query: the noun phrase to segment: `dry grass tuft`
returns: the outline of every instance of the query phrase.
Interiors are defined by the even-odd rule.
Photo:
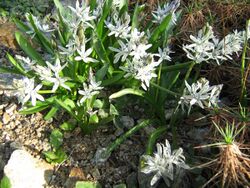
[[[233,144],[229,144],[221,145],[219,146],[220,150],[219,157],[215,160],[212,161],[214,162],[209,164],[214,167],[216,167],[212,169],[214,169],[216,173],[203,187],[204,187],[208,186],[211,182],[215,182],[216,183],[220,181],[221,181],[221,186],[222,188],[227,187],[225,188],[244,186],[250,186],[250,160],[248,156],[246,154],[242,153],[240,148],[238,144],[236,143],[231,143]]]

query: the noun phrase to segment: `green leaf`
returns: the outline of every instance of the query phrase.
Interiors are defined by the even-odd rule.
[[[6,67],[0,66],[0,73],[9,73],[18,74],[22,74],[20,72],[15,69],[10,68]]]
[[[140,12],[143,10],[144,10],[145,6],[146,5],[143,5],[139,6],[138,3],[138,1],[134,10],[134,13],[132,19],[132,30],[136,28],[138,28],[139,24],[138,22],[139,18],[140,17],[138,17]]]
[[[48,120],[52,118],[53,118],[54,114],[55,115],[59,108],[57,107],[59,106],[53,106],[47,114],[45,115],[44,120]]]
[[[44,103],[46,104],[37,105],[20,111],[18,112],[23,115],[31,114],[42,111],[43,110],[49,107],[51,105],[47,103],[48,104]]]
[[[76,183],[75,188],[101,188],[101,186],[98,182],[84,181],[79,181],[77,182]]]
[[[110,115],[119,115],[119,113],[115,107],[114,105],[110,104]]]
[[[117,81],[118,81],[124,77],[125,73],[123,72],[121,73],[120,73],[114,76],[112,74],[112,78],[104,80],[102,83],[102,86],[106,86],[117,83]]]
[[[23,75],[26,75],[25,70],[9,53],[8,52],[7,57],[10,62],[19,73]]]
[[[75,114],[73,110],[74,107],[75,109],[75,105],[73,101],[69,99],[67,99],[63,101],[59,99],[55,99],[55,102],[59,105],[64,109],[78,121],[80,121],[80,120]]]
[[[109,97],[109,99],[113,99],[118,98],[125,95],[132,94],[130,95],[135,95],[139,96],[144,97],[145,92],[138,89],[126,88],[127,89],[120,90],[120,91],[113,94]]]
[[[46,65],[42,58],[31,45],[25,37],[24,38],[20,32],[16,32],[15,34],[16,40],[19,45],[24,52],[32,59],[37,61],[38,64],[43,66],[43,65],[45,66]]]
[[[64,10],[64,7],[62,5],[59,0],[54,0],[54,3],[57,9],[61,12],[65,11]]]
[[[101,40],[96,36],[94,37],[93,38],[93,46],[98,56],[104,64],[106,64],[110,63],[110,61],[108,57],[107,53],[103,44]]]
[[[98,23],[96,28],[96,32],[98,36],[98,37],[102,38],[103,30],[104,26],[104,22],[109,14],[112,7],[112,4],[113,0],[106,0],[103,8],[103,12],[101,17]]]
[[[109,65],[110,64],[106,63],[102,66],[102,68],[97,71],[95,77],[96,75],[96,80],[98,81],[102,81],[105,76],[106,75],[108,71]]]
[[[60,148],[55,151],[43,151],[43,153],[45,156],[46,161],[48,161],[50,163],[61,163],[67,159],[67,154]]]
[[[151,36],[149,40],[150,43],[155,43],[162,32],[166,31],[168,28],[169,26],[170,28],[172,18],[172,14],[168,14],[170,15],[166,16],[158,27],[156,27]]]
[[[22,31],[25,32],[29,31],[30,29],[28,26],[21,21],[15,18],[13,20],[17,27],[18,28]]]
[[[63,133],[58,129],[54,129],[51,134],[50,137],[50,144],[51,144],[53,148],[57,149],[62,145],[63,141]]]
[[[8,177],[6,176],[4,176],[0,182],[0,188],[11,188],[11,183]]]
[[[53,50],[52,45],[45,35],[38,29],[33,19],[32,13],[31,15],[30,13],[28,17],[30,22],[30,23],[34,30],[39,40],[42,45],[47,51],[48,52],[51,54],[53,54]]]
[[[99,99],[96,99],[94,102],[93,107],[96,108],[100,109],[104,107],[104,102]]]
[[[51,162],[57,159],[59,157],[54,153],[56,152],[50,151],[43,151],[43,153],[45,156],[45,157],[48,162]]]
[[[114,185],[113,188],[127,188],[126,184],[117,184],[119,185]]]
[[[95,124],[99,123],[99,119],[97,114],[92,114],[89,118],[89,124]]]
[[[64,123],[60,125],[60,128],[65,131],[71,131],[75,129],[76,125],[76,123],[71,122],[67,121],[69,122],[64,122]]]

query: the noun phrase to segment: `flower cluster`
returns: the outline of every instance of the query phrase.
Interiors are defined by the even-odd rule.
[[[34,107],[36,104],[36,100],[39,99],[40,101],[44,101],[44,97],[37,92],[42,88],[42,84],[40,84],[35,87],[35,83],[34,78],[30,79],[26,77],[24,77],[21,82],[15,82],[14,88],[15,87],[17,91],[16,94],[17,97],[19,102],[21,102],[23,104],[27,102],[27,101],[31,99],[31,102]]]
[[[97,82],[96,81],[94,76],[93,75],[92,70],[90,70],[89,77],[89,84],[83,83],[83,90],[79,90],[78,93],[83,96],[79,102],[80,102],[81,105],[86,99],[90,99],[94,96],[98,94],[101,89],[102,89],[104,88],[99,85],[101,85],[101,81]]]
[[[218,85],[210,86],[208,80],[204,78],[201,78],[201,79],[191,85],[191,86],[185,81],[186,88],[184,89],[184,93],[182,97],[180,99],[179,104],[183,105],[182,106],[183,111],[184,109],[184,105],[188,106],[189,108],[188,113],[189,113],[193,105],[195,105],[195,104],[202,108],[204,108],[204,106],[209,107],[217,106],[217,105],[219,98],[220,93],[223,85]]]
[[[157,150],[153,157],[152,156],[144,155],[143,157],[145,160],[146,165],[141,171],[146,174],[150,174],[153,173],[154,175],[150,183],[151,185],[152,186],[156,184],[158,180],[162,177],[167,185],[170,186],[170,180],[173,181],[175,174],[178,174],[181,168],[185,169],[189,169],[189,166],[185,164],[185,157],[183,154],[183,150],[184,149],[180,148],[177,150],[171,151],[171,147],[168,140],[166,140],[164,145],[160,143],[157,143]]]
[[[196,37],[191,35],[190,38],[193,43],[188,45],[183,45],[183,50],[187,53],[187,57],[190,59],[194,60],[196,63],[200,63],[204,61],[208,62],[210,60],[215,61],[219,65],[221,64],[220,60],[225,60],[232,59],[233,52],[234,53],[236,53],[240,51],[244,42],[245,31],[238,32],[236,29],[232,34],[230,34],[226,35],[222,40],[220,40],[215,36],[211,26],[208,25],[199,31],[197,36]]]
[[[145,32],[140,32],[137,28],[131,29],[130,22],[130,18],[128,14],[124,14],[120,19],[116,12],[114,12],[112,17],[105,21],[107,27],[110,31],[108,37],[114,35],[118,40],[118,47],[109,47],[110,50],[116,53],[114,61],[115,64],[119,62],[124,62],[120,69],[126,72],[125,78],[131,76],[136,79],[141,81],[141,85],[144,90],[147,90],[150,84],[151,79],[157,76],[154,72],[157,67],[161,62],[165,60],[170,61],[171,59],[169,55],[171,52],[168,46],[164,47],[163,49],[159,48],[158,53],[152,54],[147,51],[153,46],[148,41],[148,36],[145,35]],[[165,10],[169,6],[168,10],[160,13],[165,16],[170,14],[172,9],[175,10],[179,5],[177,1],[170,4],[165,5]]]
[[[162,8],[159,4],[157,10],[152,13],[154,19],[153,22],[157,23],[161,23],[166,16],[171,13],[172,13],[172,22],[175,23],[176,23],[177,19],[175,13],[175,12],[180,5],[180,0],[175,0],[170,3],[167,3],[163,5],[163,6]]]

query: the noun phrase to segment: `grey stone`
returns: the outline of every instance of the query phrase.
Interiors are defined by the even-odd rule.
[[[4,125],[5,123],[5,125],[9,123],[10,119],[10,115],[8,113],[4,113],[3,115],[3,119],[2,120]]]
[[[9,106],[5,108],[5,112],[9,114],[10,116],[13,115],[17,107],[17,105],[16,104],[13,104],[9,105]]]
[[[52,166],[36,159],[30,155],[27,151],[23,150],[15,150],[12,154],[7,164],[4,168],[4,173],[10,180],[12,187],[13,188],[44,188],[45,185],[46,187],[46,182],[48,182],[51,176],[50,171],[52,172]]]

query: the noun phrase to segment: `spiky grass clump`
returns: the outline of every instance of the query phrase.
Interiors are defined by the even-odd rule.
[[[249,156],[242,152],[243,148],[241,147],[244,140],[241,139],[241,144],[235,141],[236,137],[245,130],[246,126],[241,124],[235,125],[234,121],[231,123],[225,122],[225,126],[221,126],[220,124],[216,124],[213,120],[213,123],[217,130],[223,138],[222,142],[219,142],[211,145],[219,147],[219,153],[217,158],[209,163],[205,164],[205,166],[210,166],[215,172],[215,174],[203,187],[209,186],[210,188],[212,183],[216,184],[220,183],[220,187],[225,188],[244,186],[250,186],[250,161]]]
[[[216,169],[217,173],[210,179],[216,179],[218,178],[222,180],[222,187],[237,187],[240,185],[245,186],[249,186],[250,184],[250,160],[246,154],[242,153],[240,148],[238,144],[234,142],[232,144],[228,144],[222,145],[218,148],[220,148],[220,153],[218,159],[217,161],[216,159],[216,164],[217,168]]]

